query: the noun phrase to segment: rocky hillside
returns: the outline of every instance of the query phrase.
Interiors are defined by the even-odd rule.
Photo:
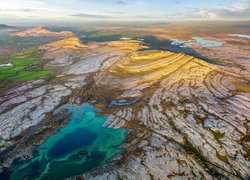
[[[124,126],[132,129],[133,134],[129,138],[126,146],[129,158],[125,160],[124,164],[120,167],[107,173],[94,177],[98,174],[86,174],[84,177],[88,179],[102,178],[106,179],[115,179],[119,177],[127,179],[150,179],[153,177],[157,179],[180,178],[190,178],[213,179],[213,177],[225,177],[235,179],[240,178],[249,179],[249,123],[250,115],[249,111],[250,105],[250,97],[248,80],[249,76],[245,76],[233,70],[209,64],[193,57],[183,54],[178,54],[169,52],[151,51],[139,51],[123,57],[114,64],[102,74],[97,76],[97,83],[101,85],[107,85],[117,89],[122,90],[117,99],[126,99],[130,102],[135,104],[120,109],[111,116],[107,125],[115,128]],[[242,90],[243,85],[248,87],[248,89]]]
[[[117,128],[126,126],[130,131],[127,140],[123,146],[126,150],[124,154],[112,160],[109,164],[82,175],[86,179],[197,179],[212,179],[216,178],[237,179],[250,179],[249,170],[250,166],[249,155],[250,141],[249,143],[250,95],[249,74],[243,73],[235,69],[210,64],[189,55],[165,51],[145,50],[146,46],[142,42],[131,40],[100,43],[81,43],[76,37],[39,47],[44,51],[41,58],[43,63],[54,70],[54,76],[49,79],[45,77],[18,85],[3,94],[0,99],[0,133],[0,143],[1,151],[8,150],[3,159],[3,166],[8,166],[17,157],[24,159],[32,155],[31,150],[32,144],[40,144],[49,134],[53,133],[53,127],[62,125],[50,112],[64,102],[78,104],[95,101],[94,106],[102,109],[104,114],[110,114],[106,126]]]

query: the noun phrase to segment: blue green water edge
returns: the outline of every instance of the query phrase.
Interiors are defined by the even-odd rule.
[[[70,121],[67,126],[59,129],[55,134],[51,136],[42,144],[37,149],[38,153],[31,159],[24,162],[20,163],[9,169],[9,179],[13,180],[26,179],[63,179],[72,176],[81,174],[93,168],[103,164],[108,160],[118,154],[122,153],[125,150],[119,147],[124,141],[127,135],[128,131],[126,128],[115,129],[102,126],[108,118],[105,116],[101,116],[97,114],[100,110],[95,109],[88,104],[84,104],[80,106],[73,104],[66,104],[54,111],[54,114],[57,114],[63,110],[64,110],[71,115]]]

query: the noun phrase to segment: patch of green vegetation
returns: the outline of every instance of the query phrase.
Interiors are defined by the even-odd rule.
[[[227,157],[223,155],[219,154],[221,153],[216,152],[216,156],[222,161],[226,163],[229,163]]]
[[[215,139],[219,144],[223,144],[224,143],[220,140],[223,136],[224,138],[225,133],[223,133],[212,131],[213,136],[214,134]]]
[[[195,156],[197,160],[201,163],[203,167],[205,167],[206,170],[215,177],[219,178],[220,179],[224,176],[218,172],[214,169],[213,168],[209,168],[210,166],[211,165],[215,165],[213,164],[212,164],[208,161],[206,157],[204,157],[202,153],[199,149],[194,147],[191,143],[186,140],[186,142],[182,147],[190,154]],[[226,157],[222,156],[221,158],[226,161],[227,159],[225,160]]]
[[[219,65],[220,64],[219,60],[212,59],[204,58],[202,60],[210,64]]]
[[[24,39],[9,37],[4,37],[6,38],[1,38],[0,41],[0,47],[5,46],[13,46],[19,48],[25,48],[35,46],[40,44],[40,42],[33,41],[28,39],[29,38]]]
[[[250,149],[246,149],[246,157],[249,161],[250,159]]]
[[[183,147],[188,153],[197,155],[199,158],[200,159],[204,161],[202,162],[206,162],[206,160],[201,154],[200,150],[194,147],[190,142],[186,141],[185,145],[184,143],[183,146]]]
[[[30,80],[43,76],[52,74],[52,70],[44,68],[43,67],[42,63],[38,61],[39,56],[40,56],[42,51],[40,50],[28,50],[28,51],[10,56],[8,60],[13,66],[6,66],[0,67],[0,88],[2,88],[11,84],[16,83],[22,81]]]
[[[4,57],[0,57],[0,64],[4,64],[8,63],[8,58]]]
[[[118,177],[118,180],[123,180],[123,178],[118,175],[117,179]]]

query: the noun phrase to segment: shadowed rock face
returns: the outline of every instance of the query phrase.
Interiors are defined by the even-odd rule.
[[[241,178],[248,179],[250,166],[249,159],[249,132],[250,106],[249,77],[247,72],[241,72],[236,69],[212,65],[189,55],[164,51],[137,51],[145,47],[141,42],[132,40],[82,44],[77,38],[71,38],[41,47],[44,51],[42,58],[46,65],[55,69],[55,77],[49,82],[41,80],[25,83],[17,88],[7,91],[0,99],[1,105],[0,120],[5,123],[1,127],[1,144],[6,149],[12,144],[18,143],[11,138],[18,136],[24,131],[44,120],[44,114],[53,110],[61,101],[62,97],[68,97],[70,102],[76,102],[81,103],[91,95],[98,100],[95,106],[102,105],[104,113],[110,114],[106,126],[117,128],[122,127],[130,128],[130,133],[124,146],[127,150],[122,160],[115,160],[109,164],[96,170],[82,175],[87,179],[152,179],[185,178],[212,179],[216,177],[225,177],[233,179]],[[109,104],[110,100],[116,100],[125,104],[118,107]],[[107,102],[97,98],[106,96]],[[28,152],[23,152],[19,157],[24,156]],[[75,93],[79,88],[81,93]],[[105,93],[107,86],[109,93]],[[89,78],[94,81],[87,82]]]

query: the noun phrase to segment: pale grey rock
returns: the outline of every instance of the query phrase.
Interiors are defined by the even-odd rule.
[[[17,103],[17,106],[8,111],[4,113],[0,114],[0,120],[1,124],[0,129],[0,139],[6,141],[19,135],[25,130],[32,126],[37,124],[44,118],[46,114],[52,111],[61,101],[62,97],[67,96],[71,94],[71,90],[68,89],[64,86],[58,85],[52,86],[54,85],[44,85],[46,86],[39,87],[23,94],[24,95],[16,96],[2,104],[0,106],[4,107],[3,109],[10,108],[8,107],[12,105]]]

